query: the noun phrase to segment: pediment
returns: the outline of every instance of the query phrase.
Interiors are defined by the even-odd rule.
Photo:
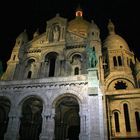
[[[54,24],[65,25],[67,21],[67,19],[62,17],[61,18],[59,14],[56,14],[56,16],[48,21],[47,22],[47,26],[48,28]]]
[[[32,42],[31,42],[33,47],[37,47],[42,45],[42,47],[44,43],[45,45],[47,42],[46,33],[43,34],[33,39]]]
[[[66,41],[68,44],[77,43],[79,42],[80,44],[80,42],[83,43],[86,41],[86,38],[80,35],[81,34],[76,34],[71,32],[67,32],[66,39]]]

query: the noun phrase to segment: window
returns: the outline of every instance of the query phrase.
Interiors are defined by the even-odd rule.
[[[27,78],[31,78],[32,73],[33,72],[29,71],[27,77]]]
[[[92,51],[95,51],[95,47],[91,48],[94,50]]]
[[[117,66],[117,60],[115,56],[113,58],[114,66]]]
[[[13,60],[15,60],[16,56],[15,54],[13,57]]]
[[[135,113],[135,117],[136,121],[137,131],[140,131],[140,117],[139,112],[136,111]]]
[[[126,104],[127,103],[123,104],[124,113],[125,123],[126,128],[126,132],[131,132],[130,122],[129,115],[128,105]]]
[[[46,64],[46,66],[45,66],[47,70],[48,76],[50,77],[54,77],[55,75],[56,63],[57,57],[57,53],[53,52],[48,53],[45,57],[45,60],[44,60]]]
[[[126,83],[122,81],[117,81],[117,84],[116,82],[114,88],[117,90],[126,89],[127,87]]]
[[[118,62],[119,66],[122,66],[122,61],[121,56],[118,56]]]
[[[118,112],[114,112],[114,116],[115,124],[115,128],[116,132],[120,132],[119,117],[119,116]]]
[[[53,77],[55,73],[55,66],[56,58],[50,58],[50,62],[49,67],[50,68],[49,71],[49,77]]]
[[[76,67],[74,70],[74,75],[79,75],[79,67]]]

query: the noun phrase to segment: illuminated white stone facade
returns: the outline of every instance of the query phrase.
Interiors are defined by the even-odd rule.
[[[46,32],[40,35],[38,30],[33,35],[33,39],[29,40],[25,29],[17,38],[11,54],[11,57],[7,63],[7,69],[1,78],[0,85],[0,139],[3,140],[82,140],[102,140],[113,139],[118,140],[123,139],[127,140],[131,139],[136,140],[140,139],[140,63],[134,56],[134,53],[130,50],[128,45],[124,39],[115,33],[115,28],[113,23],[109,21],[108,26],[109,34],[103,42],[101,42],[100,35],[100,31],[98,27],[93,21],[89,22],[83,19],[83,14],[81,9],[77,9],[75,19],[69,21],[58,14],[53,18],[47,21]],[[87,53],[87,48],[92,48],[92,52],[96,52],[93,58]]]

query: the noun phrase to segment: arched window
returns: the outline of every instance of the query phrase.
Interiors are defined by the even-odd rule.
[[[76,67],[74,70],[74,75],[79,75],[79,67]]]
[[[122,61],[121,56],[118,56],[118,62],[119,66],[122,66]]]
[[[120,127],[119,120],[119,116],[118,112],[114,112],[114,116],[115,124],[115,128],[116,132],[120,132]]]
[[[15,54],[13,57],[13,60],[15,60],[16,56]]]
[[[114,66],[117,66],[117,60],[115,56],[114,55],[113,60]]]
[[[32,71],[29,71],[27,77],[28,78],[30,79],[32,75]]]
[[[92,32],[93,37],[94,36],[94,32]]]
[[[52,57],[51,59],[50,57],[49,69],[50,67],[49,72],[49,77],[53,77],[55,72],[55,66],[56,58]]]
[[[33,64],[35,61],[34,59],[29,59],[27,63],[29,65]]]
[[[94,50],[92,51],[95,51],[95,47],[91,48]]]
[[[136,111],[135,113],[135,117],[136,121],[137,131],[140,131],[140,117],[139,112]]]
[[[125,122],[126,130],[127,132],[131,132],[130,122],[129,115],[128,105],[125,103],[124,105],[123,103],[124,114]]]
[[[55,74],[55,70],[56,66],[54,65],[56,65],[57,53],[55,52],[52,52],[48,53],[45,57],[45,61],[47,65],[48,69],[48,75],[49,77],[53,77]]]

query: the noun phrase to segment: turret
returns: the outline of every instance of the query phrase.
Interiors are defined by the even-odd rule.
[[[18,74],[17,69],[19,67],[17,67],[19,63],[19,59],[22,59],[24,50],[26,49],[24,48],[26,43],[28,42],[28,36],[26,30],[23,31],[23,32],[19,34],[19,35],[16,39],[15,45],[12,51],[11,57],[10,58],[7,63],[7,67],[6,71],[3,76],[2,79],[5,80],[13,80],[16,75]]]
[[[135,82],[133,72],[131,65],[135,63],[134,57],[134,53],[130,51],[129,47],[127,43],[120,35],[116,34],[115,29],[115,27],[112,21],[110,19],[108,25],[108,30],[109,34],[106,38],[103,44],[103,48],[104,58],[103,58],[105,63],[104,67],[105,77],[107,81],[109,79],[108,84],[110,84],[108,88],[110,88],[110,90],[118,89],[123,87],[124,88],[134,88],[135,86]],[[118,86],[122,84],[123,86]],[[111,84],[112,82],[112,86]],[[117,78],[118,77],[120,78]],[[132,82],[129,82],[130,81]]]
[[[136,78],[138,86],[139,88],[140,86],[140,63],[138,59],[136,59],[135,71],[136,73]]]

